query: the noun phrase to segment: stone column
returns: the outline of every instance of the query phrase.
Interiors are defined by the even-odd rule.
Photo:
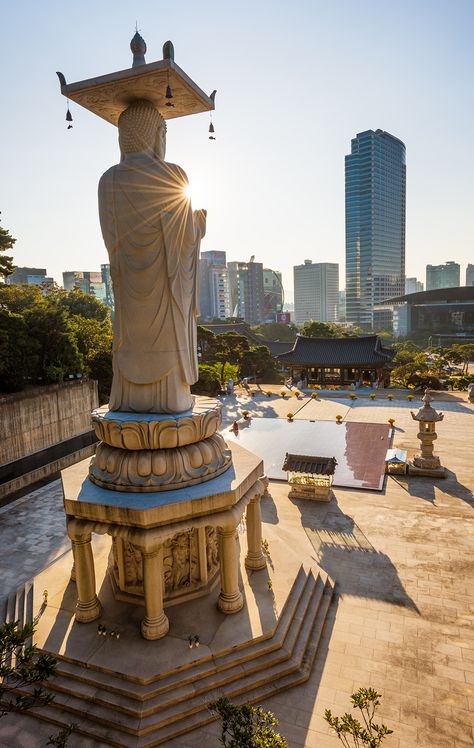
[[[247,569],[252,570],[259,570],[266,567],[266,559],[262,549],[262,535],[261,520],[260,493],[250,501],[247,507],[246,516],[248,552],[244,562]]]
[[[243,597],[238,585],[239,563],[239,556],[240,558],[236,526],[218,528],[219,542],[219,552],[221,583],[221,591],[218,600],[218,608],[223,612],[227,614],[235,613],[242,609],[243,605]]]
[[[206,584],[208,580],[207,558],[206,535],[206,527],[199,527],[197,531],[198,535],[198,543],[199,565],[200,581],[202,585]]]
[[[141,627],[142,636],[146,639],[153,640],[161,638],[165,636],[169,629],[169,622],[163,608],[163,591],[164,587],[163,572],[163,547],[161,544],[159,547],[148,550],[142,550],[143,562],[143,583],[145,603],[145,618],[142,620]]]
[[[78,598],[76,606],[75,620],[79,622],[86,623],[96,620],[101,614],[101,606],[96,593],[94,562],[91,545],[91,533],[86,533],[82,535],[76,534],[71,536],[74,561],[74,571]]]

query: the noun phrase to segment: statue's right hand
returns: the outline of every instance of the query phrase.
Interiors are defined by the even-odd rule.
[[[205,236],[206,226],[207,210],[205,209],[194,210],[193,215],[195,223],[201,234],[201,236]]]

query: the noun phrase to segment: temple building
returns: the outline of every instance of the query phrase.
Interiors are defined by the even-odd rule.
[[[288,368],[289,375],[294,382],[302,381],[309,385],[351,385],[376,383],[380,386],[387,386],[390,381],[390,372],[395,351],[383,347],[380,338],[376,335],[341,338],[311,338],[298,335],[292,350],[277,356],[278,361]]]

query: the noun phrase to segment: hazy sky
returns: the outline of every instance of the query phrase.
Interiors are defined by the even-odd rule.
[[[350,139],[363,130],[383,128],[404,141],[407,151],[407,273],[424,280],[426,262],[461,261],[462,283],[466,262],[474,262],[474,82],[474,0],[365,1],[277,0],[138,2],[123,1],[33,2],[0,0],[0,83],[0,206],[2,222],[17,238],[14,255],[16,264],[43,267],[61,283],[63,270],[97,270],[107,259],[100,232],[97,210],[97,183],[101,174],[118,160],[117,129],[73,103],[74,129],[66,130],[66,100],[61,96],[55,71],[60,70],[69,83],[131,66],[129,44],[137,22],[148,46],[147,63],[162,58],[162,42],[172,39],[177,63],[207,92],[217,89],[215,120],[217,141],[208,141],[209,115],[203,114],[169,122],[167,159],[180,164],[188,174],[193,192],[193,206],[208,208],[208,232],[200,248],[225,250],[229,260],[255,259],[282,271],[288,300],[292,300],[292,266],[307,259],[340,262],[340,286],[344,288],[344,155],[350,152]]]

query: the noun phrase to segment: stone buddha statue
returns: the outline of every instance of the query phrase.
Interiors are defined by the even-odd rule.
[[[189,386],[198,380],[196,345],[196,318],[198,314],[198,270],[200,242],[205,233],[206,211],[192,211],[191,202],[186,194],[187,176],[179,166],[165,162],[166,126],[165,121],[152,103],[145,100],[136,100],[121,114],[118,122],[121,162],[104,173],[99,184],[99,210],[102,233],[108,251],[115,302],[113,345],[113,380],[109,406],[111,410],[156,413],[178,413],[191,409],[193,402]]]

